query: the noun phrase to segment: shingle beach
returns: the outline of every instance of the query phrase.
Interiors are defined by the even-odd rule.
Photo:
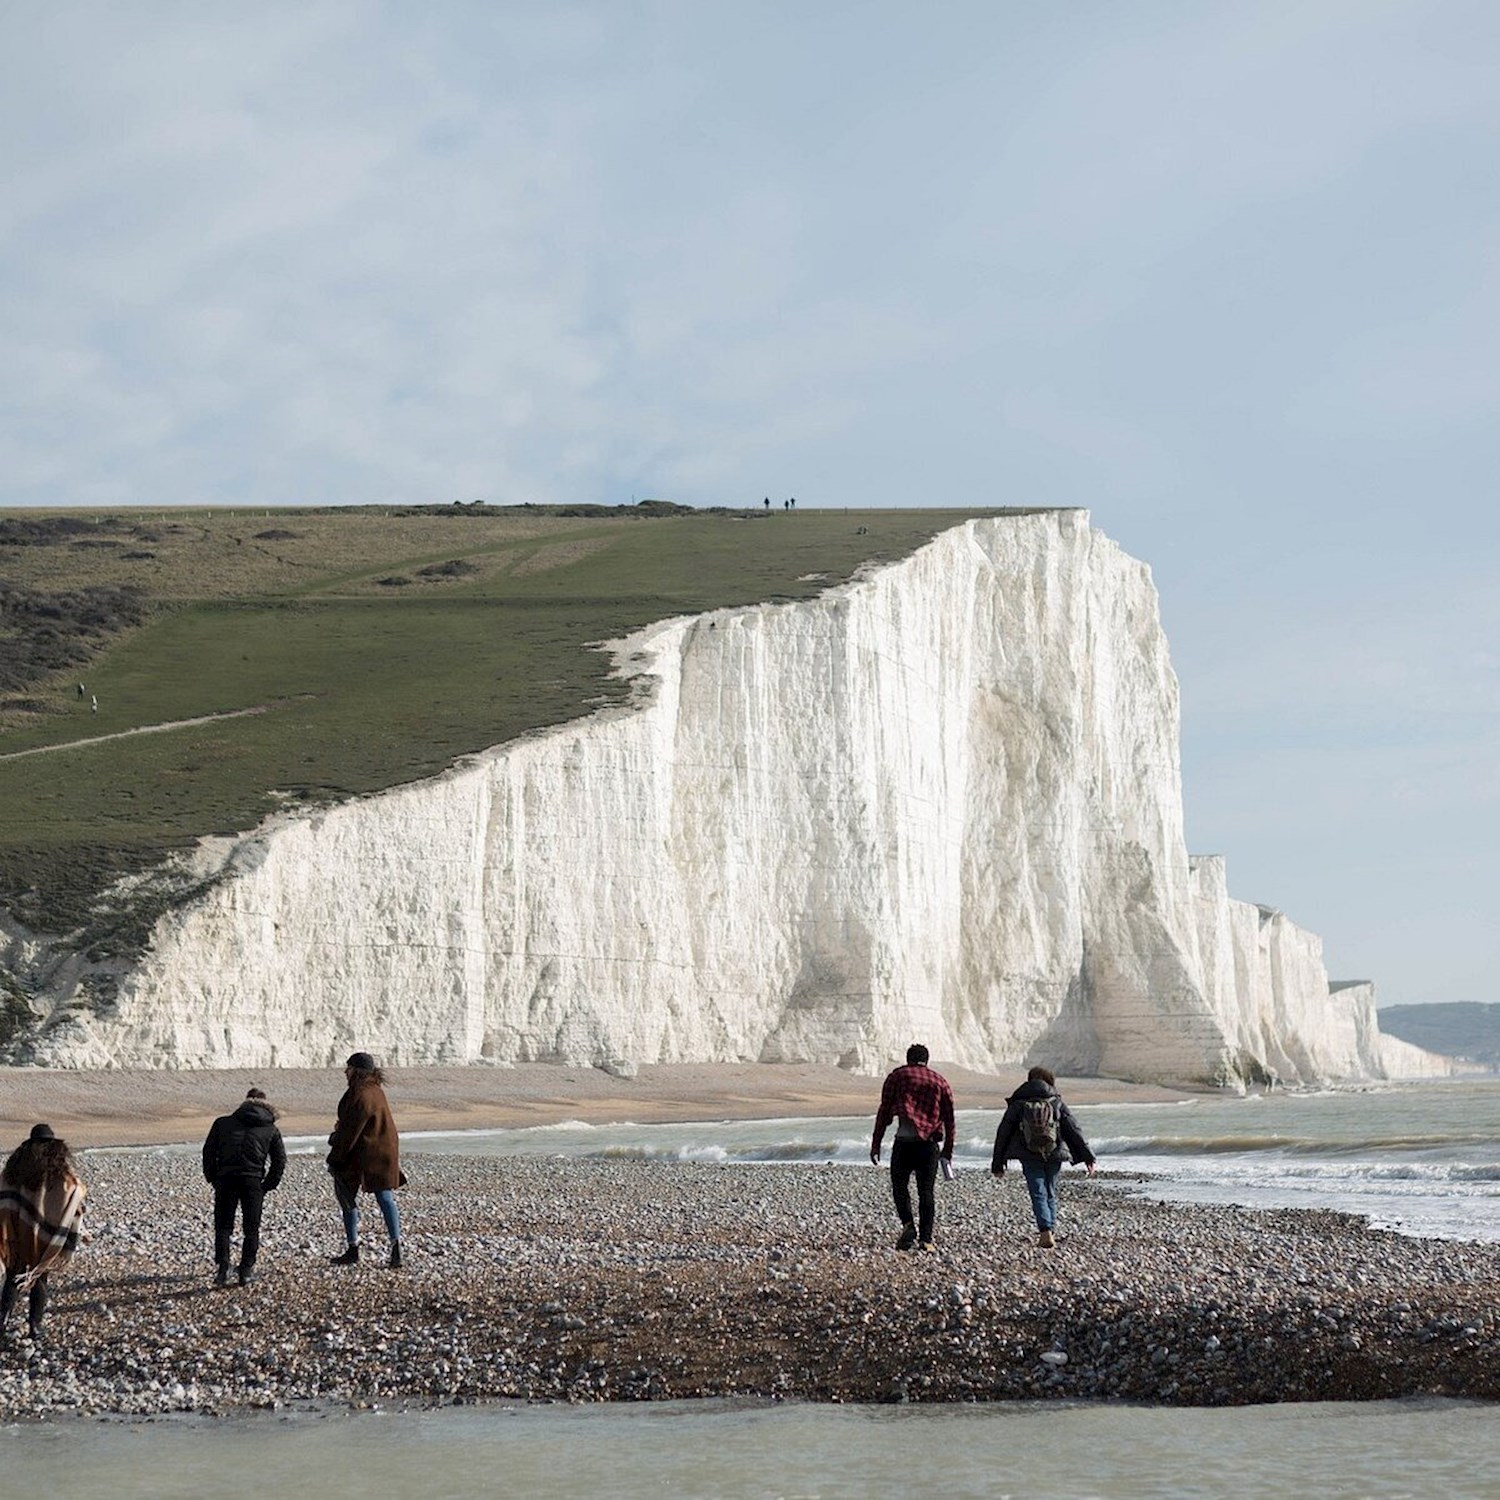
[[[294,1156],[282,1189],[268,1200],[259,1279],[246,1288],[213,1288],[208,1195],[192,1157],[106,1151],[86,1156],[92,1240],[56,1278],[44,1345],[33,1349],[18,1316],[0,1353],[0,1420],[47,1414],[223,1413],[255,1407],[435,1405],[501,1399],[580,1401],[747,1395],[830,1401],[966,1401],[1061,1396],[1193,1404],[1377,1398],[1422,1392],[1500,1398],[1500,1246],[1406,1239],[1332,1213],[1161,1206],[1127,1196],[1121,1183],[1067,1174],[1058,1249],[1036,1250],[1022,1183],[973,1170],[940,1187],[937,1253],[897,1255],[885,1172],[851,1166],[739,1166],[411,1155],[402,1199],[406,1268],[387,1271],[378,1214],[366,1214],[366,1261],[348,1270],[326,1264],[342,1241],[321,1159]]]

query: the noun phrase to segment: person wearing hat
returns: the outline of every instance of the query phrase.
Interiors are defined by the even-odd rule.
[[[398,1270],[402,1264],[399,1215],[393,1191],[407,1181],[400,1168],[398,1131],[383,1088],[384,1076],[371,1053],[353,1052],[345,1065],[347,1087],[337,1107],[337,1123],[329,1139],[328,1168],[334,1179],[335,1192],[343,1218],[347,1247],[341,1255],[331,1257],[331,1264],[347,1266],[359,1263],[359,1224],[358,1197],[361,1190],[373,1193],[380,1209],[390,1241],[389,1268]]]
[[[47,1124],[37,1124],[0,1169],[0,1263],[5,1269],[0,1294],[0,1338],[3,1334],[18,1291],[28,1291],[28,1323],[32,1343],[39,1343],[47,1301],[50,1273],[67,1262],[83,1237],[81,1228],[86,1192],[67,1146]]]
[[[203,1145],[202,1162],[204,1177],[214,1190],[216,1285],[228,1285],[232,1238],[237,1210],[242,1218],[243,1240],[237,1274],[241,1286],[252,1281],[259,1248],[263,1198],[278,1187],[286,1167],[286,1151],[276,1122],[277,1114],[262,1090],[253,1086],[235,1112],[215,1120]]]

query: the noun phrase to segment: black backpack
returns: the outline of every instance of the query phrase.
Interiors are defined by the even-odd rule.
[[[1028,1150],[1042,1157],[1051,1157],[1058,1149],[1060,1141],[1060,1099],[1055,1095],[1027,1100],[1022,1103],[1019,1126],[1022,1140]]]

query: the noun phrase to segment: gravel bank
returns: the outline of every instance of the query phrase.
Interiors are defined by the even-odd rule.
[[[757,1167],[410,1156],[411,1186],[401,1194],[408,1267],[388,1272],[383,1251],[352,1270],[327,1266],[341,1235],[321,1162],[297,1156],[267,1210],[260,1279],[247,1288],[213,1289],[208,1195],[192,1158],[101,1152],[85,1157],[93,1240],[55,1280],[46,1343],[33,1349],[18,1313],[0,1355],[0,1419],[59,1412],[138,1414],[320,1404],[442,1404],[490,1399],[607,1400],[752,1394],[829,1401],[937,1401],[1092,1396],[1183,1404],[1382,1398],[1423,1392],[1500,1399],[1500,1247],[1398,1238],[1334,1213],[1168,1207],[1133,1201],[1107,1182],[1067,1174],[1059,1249],[1035,1250],[1022,1182],[970,1171],[939,1187],[938,1253],[897,1255],[884,1171],[845,1167]],[[366,1250],[384,1241],[377,1213],[366,1213]]]

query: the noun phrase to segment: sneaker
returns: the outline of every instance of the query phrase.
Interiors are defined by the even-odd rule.
[[[901,1252],[910,1251],[917,1242],[917,1229],[913,1224],[906,1225],[896,1243],[896,1249]]]
[[[1050,1229],[1043,1229],[1039,1231],[1038,1242],[1038,1248],[1049,1249],[1053,1248],[1055,1243],[1053,1231]]]
[[[919,1252],[928,1253],[933,1253],[935,1250],[935,1243],[930,1239],[919,1241],[918,1248]]]
[[[249,1284],[256,1279],[256,1273],[253,1267],[241,1267],[237,1274],[238,1284],[242,1287]]]
[[[401,1246],[399,1242],[392,1242],[388,1264],[388,1268],[393,1270],[402,1269],[402,1257]]]
[[[230,1267],[225,1264],[217,1267],[215,1278],[215,1285],[219,1287],[226,1287],[229,1283]]]
[[[359,1260],[359,1249],[357,1245],[350,1245],[343,1254],[329,1258],[329,1263],[338,1266],[349,1266],[357,1264]]]

